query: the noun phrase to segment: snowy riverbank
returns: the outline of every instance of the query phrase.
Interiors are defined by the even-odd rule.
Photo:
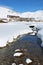
[[[16,63],[16,65],[19,64],[17,65],[21,64],[25,65],[26,64],[27,65],[27,63],[26,59],[28,59],[32,60],[32,63],[30,64],[35,65],[39,65],[37,64],[43,65],[43,57],[42,50],[39,44],[40,42],[41,44],[40,39],[39,40],[37,36],[32,36],[28,34],[27,34],[25,35],[24,35],[17,40],[17,41],[11,43],[13,44],[8,44],[7,47],[1,48],[0,51],[0,65],[3,65],[1,64],[6,65],[13,65],[11,64]],[[15,53],[19,51],[19,52],[23,53],[23,55],[19,57],[15,57],[14,54]],[[21,49],[19,50],[17,51],[17,49]],[[33,53],[34,53],[34,54],[33,55]]]
[[[12,42],[14,41],[12,40],[17,38],[17,36],[29,33],[32,33],[33,35],[33,30],[28,26],[33,25],[37,28],[40,29],[37,34],[38,37],[41,38],[42,42],[41,46],[43,46],[43,23],[41,22],[36,22],[38,23],[34,22],[10,22],[8,23],[0,23],[0,47],[3,47],[7,45],[9,41],[10,42]],[[35,35],[35,34],[34,33],[34,35]]]
[[[0,23],[0,47],[3,47],[7,45],[5,44],[9,44],[6,42],[12,42],[14,38],[16,39],[18,35],[27,34],[28,33],[32,33],[33,31],[29,28],[30,27],[26,25],[26,22],[14,22],[10,23]]]

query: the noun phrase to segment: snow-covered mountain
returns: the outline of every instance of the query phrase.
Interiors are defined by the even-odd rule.
[[[0,18],[7,18],[7,15],[15,15],[16,16],[20,14],[10,9],[4,7],[0,7]]]
[[[26,18],[30,18],[41,19],[43,20],[43,10],[38,10],[40,11],[30,12],[26,12],[22,13],[22,15],[21,16]]]
[[[11,19],[19,21],[43,21],[43,10],[41,10],[34,12],[26,12],[20,13],[15,11],[8,8],[2,7],[0,7],[0,17],[1,21],[3,19]],[[9,15],[11,17],[6,17]],[[18,16],[20,17],[17,17]]]

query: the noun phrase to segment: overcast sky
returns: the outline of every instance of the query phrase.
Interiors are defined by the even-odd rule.
[[[14,9],[14,10],[19,12],[32,11],[43,10],[43,0],[0,0],[0,6],[4,6]]]

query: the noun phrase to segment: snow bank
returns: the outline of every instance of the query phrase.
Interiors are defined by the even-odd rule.
[[[37,35],[40,39],[41,38],[42,41],[41,45],[43,48],[43,22],[29,22],[28,25],[33,25],[37,28],[39,29]]]
[[[37,34],[38,37],[41,38],[42,42],[41,45],[43,48],[43,22],[39,22],[35,24],[37,25],[36,26],[39,30]]]
[[[41,45],[43,48],[43,29],[41,29],[40,32],[39,30],[37,35],[40,39],[41,37],[42,42]]]
[[[22,34],[32,33],[33,31],[29,28],[30,27],[26,25],[26,22],[13,22],[11,23],[0,23],[0,47],[3,47],[7,45],[5,44],[9,44],[6,42],[12,42],[13,40],[13,38],[17,38],[18,35],[24,35]]]

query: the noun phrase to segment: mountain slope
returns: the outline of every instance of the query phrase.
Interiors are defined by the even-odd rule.
[[[24,12],[24,13],[19,13],[19,12],[16,12],[12,10],[4,7],[0,7],[0,18],[6,18],[7,19],[7,15],[10,15],[10,16],[19,16],[19,19],[18,20],[20,21],[21,20],[23,21],[24,20],[24,21],[27,20],[27,19],[24,18],[34,18],[32,20],[34,19],[34,21],[36,20],[37,21],[37,20],[43,20],[43,10],[40,10],[35,12]],[[28,21],[30,21],[30,19],[28,19]],[[13,17],[14,18],[14,17]],[[15,17],[16,18],[16,17]]]
[[[18,13],[13,11],[13,10],[3,7],[0,7],[0,18],[7,18],[7,15],[16,15],[14,16],[19,15]]]
[[[38,10],[40,11],[32,12],[26,12],[22,13],[22,15],[20,16],[27,18],[25,17],[30,18],[34,18],[39,19],[37,18],[42,19],[43,19],[43,10]]]

